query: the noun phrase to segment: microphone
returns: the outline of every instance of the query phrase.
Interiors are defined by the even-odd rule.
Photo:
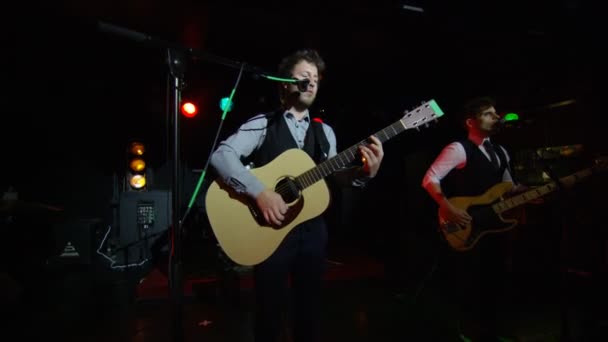
[[[293,83],[295,83],[298,88],[299,93],[300,92],[304,92],[307,91],[308,87],[309,83],[310,85],[310,80],[305,78],[300,80],[296,79],[295,80]]]
[[[491,131],[495,134],[500,132],[504,129],[506,125],[506,120],[503,118],[499,118],[494,124],[491,129]]]
[[[531,119],[523,120],[507,120],[504,118],[500,118],[496,123],[496,129],[500,130],[504,129],[521,128],[527,126],[529,126],[535,123],[535,120]]]
[[[259,75],[267,79],[280,82],[285,83],[295,84],[297,87],[299,92],[303,92],[307,91],[310,80],[306,78],[302,79],[288,78],[277,77],[268,75],[261,74]]]

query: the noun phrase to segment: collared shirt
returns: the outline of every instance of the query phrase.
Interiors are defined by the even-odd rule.
[[[462,144],[458,142],[453,142],[445,147],[426,172],[421,185],[426,188],[429,183],[434,183],[438,184],[453,168],[460,169],[465,168],[467,160],[466,152]],[[469,135],[469,139],[475,143],[488,160],[491,160],[490,156],[484,147],[482,143],[490,138],[484,138],[472,135]],[[513,182],[512,176],[509,172],[509,168],[505,168],[502,178],[503,182]],[[506,157],[507,163],[511,160],[506,150],[501,145],[500,147]],[[496,155],[499,164],[500,166],[500,159]]]
[[[233,134],[221,143],[212,156],[211,163],[225,182],[238,192],[246,193],[255,198],[267,187],[255,177],[241,161],[241,157],[247,157],[262,146],[266,134],[267,118],[265,114],[259,114],[247,121]],[[291,113],[286,110],[283,115],[291,133],[300,148],[303,148],[305,136],[310,124],[310,116],[308,110],[300,121]],[[323,129],[329,144],[328,160],[337,154],[337,143],[335,133],[329,125],[323,123]],[[352,179],[352,185],[359,187],[367,183],[368,177],[360,177]]]

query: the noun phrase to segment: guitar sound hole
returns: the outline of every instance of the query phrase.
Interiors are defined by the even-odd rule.
[[[300,195],[300,191],[298,187],[293,178],[285,178],[280,180],[276,186],[275,191],[280,194],[284,201],[288,204],[293,202],[297,200]]]

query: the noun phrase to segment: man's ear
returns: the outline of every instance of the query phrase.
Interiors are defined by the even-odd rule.
[[[469,128],[473,127],[474,123],[474,119],[470,118],[467,118],[465,121],[465,127]]]

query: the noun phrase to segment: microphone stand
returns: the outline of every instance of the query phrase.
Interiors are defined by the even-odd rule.
[[[276,77],[255,67],[176,44],[154,37],[104,22],[100,21],[97,24],[97,29],[102,32],[124,37],[131,40],[167,50],[167,64],[170,76],[172,103],[170,114],[173,124],[173,134],[172,187],[171,191],[172,197],[172,244],[170,253],[169,278],[170,291],[173,302],[173,319],[172,323],[173,341],[180,342],[184,340],[182,319],[183,309],[183,283],[182,242],[182,225],[194,202],[203,181],[209,161],[208,160],[183,217],[180,219],[181,204],[180,199],[180,184],[179,180],[180,174],[180,113],[181,94],[186,67],[186,62],[188,58],[204,60],[236,69],[244,70],[267,79],[274,81],[289,83],[295,83],[299,89],[307,88],[309,80],[302,80]],[[229,108],[225,108],[222,117],[223,121]],[[236,85],[230,97],[231,101],[235,91]]]
[[[182,257],[182,221],[179,220],[179,214],[181,206],[180,201],[180,186],[179,182],[180,172],[180,120],[179,111],[184,74],[186,65],[184,55],[182,51],[168,48],[167,53],[167,63],[169,67],[171,78],[173,101],[172,111],[173,123],[173,159],[172,163],[173,167],[172,174],[172,213],[173,243],[170,252],[169,277],[171,296],[173,299],[173,322],[172,329],[174,333],[174,341],[184,341],[183,332],[182,319],[183,295],[182,272],[183,268]]]

